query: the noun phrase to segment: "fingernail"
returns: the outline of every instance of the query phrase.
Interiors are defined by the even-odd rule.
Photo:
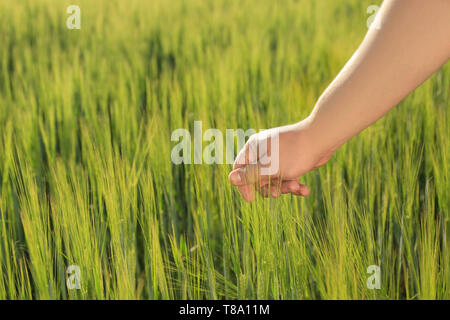
[[[240,184],[241,183],[241,179],[240,175],[238,171],[236,171],[232,173],[231,172],[230,179],[231,184],[236,185]]]

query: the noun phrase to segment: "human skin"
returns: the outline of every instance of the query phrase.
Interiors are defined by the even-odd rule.
[[[450,59],[450,0],[385,0],[377,15],[376,22],[379,28],[370,28],[358,49],[318,100],[312,112],[306,119],[290,125],[271,129],[271,133],[279,132],[278,171],[269,175],[264,175],[261,170],[263,166],[257,159],[250,161],[252,148],[271,139],[260,135],[252,136],[238,155],[229,178],[231,184],[237,186],[245,201],[254,201],[257,191],[266,197],[278,197],[282,194],[289,193],[306,197],[310,190],[304,185],[299,183],[300,176],[325,164],[340,146],[379,119],[420,85]],[[273,157],[269,146],[266,154]]]

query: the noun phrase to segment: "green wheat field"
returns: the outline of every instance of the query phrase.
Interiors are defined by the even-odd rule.
[[[366,32],[367,7],[382,1],[287,0],[283,1],[257,0],[126,0],[69,1],[41,0],[0,1],[0,299],[450,299],[450,203],[449,148],[450,63],[445,66],[381,120],[342,147],[324,167],[307,174],[300,180],[311,188],[311,195],[305,198],[286,196],[276,200],[259,198],[254,203],[245,203],[227,181],[231,165],[176,165],[171,162],[172,131],[184,127],[192,132],[194,120],[203,121],[203,129],[261,129],[297,122],[308,115],[320,95],[356,49]],[[68,30],[66,8],[73,3],[81,7],[81,30]],[[67,284],[69,265],[80,267],[81,289],[69,290]],[[381,289],[368,289],[368,266],[380,266]]]

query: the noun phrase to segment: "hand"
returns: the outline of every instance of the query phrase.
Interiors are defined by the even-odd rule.
[[[310,191],[307,187],[299,182],[299,177],[306,173],[323,165],[329,160],[334,151],[321,151],[314,140],[309,129],[309,119],[296,124],[275,128],[252,135],[236,158],[232,171],[229,176],[230,183],[237,186],[244,199],[249,202],[254,200],[257,192],[264,196],[277,198],[282,194],[290,193],[294,195],[303,196],[309,195]],[[274,147],[278,139],[278,148]],[[271,167],[276,169],[270,172]]]

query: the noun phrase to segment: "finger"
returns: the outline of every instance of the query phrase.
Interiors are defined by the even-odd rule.
[[[251,164],[255,164],[257,160],[257,147],[255,143],[255,140],[250,137],[250,138],[245,145],[239,152],[235,160],[233,165],[233,169],[237,169],[238,168],[243,167],[251,163]]]
[[[246,145],[240,151],[236,157],[233,166],[233,170],[244,166],[248,163],[248,158],[247,154],[248,154]]]
[[[300,183],[296,180],[286,180],[288,181],[283,181],[281,185],[281,192],[282,194],[293,193],[298,192],[300,188]]]
[[[269,185],[265,185],[261,187],[259,191],[260,191],[260,193],[263,197],[268,198],[269,196]]]
[[[306,185],[302,184],[300,184],[300,189],[296,195],[307,196],[310,194],[310,190]]]
[[[262,176],[264,175],[260,176],[259,185],[261,187],[267,185],[275,185],[279,187],[281,187],[281,180],[276,176]]]
[[[271,192],[271,196],[272,198],[276,198],[280,197],[281,194],[280,191],[279,187],[276,185],[271,185],[270,188]]]
[[[272,198],[277,198],[281,196],[281,193],[279,187],[275,185],[265,185],[261,187],[259,191],[263,197],[267,198],[271,197]]]
[[[243,167],[238,168],[232,171],[229,175],[229,180],[232,185],[238,186],[252,184],[256,184],[260,185],[263,184],[269,180],[269,176],[260,176],[260,168],[258,164],[250,164]]]
[[[281,185],[281,193],[285,194],[290,193],[294,195],[303,196],[307,196],[310,194],[310,190],[307,186],[300,183],[296,180],[287,180],[289,181],[284,181]]]
[[[244,199],[247,202],[251,202],[255,200],[256,194],[255,196],[255,191],[253,185],[241,185],[243,186],[238,186],[238,189],[241,195]]]

